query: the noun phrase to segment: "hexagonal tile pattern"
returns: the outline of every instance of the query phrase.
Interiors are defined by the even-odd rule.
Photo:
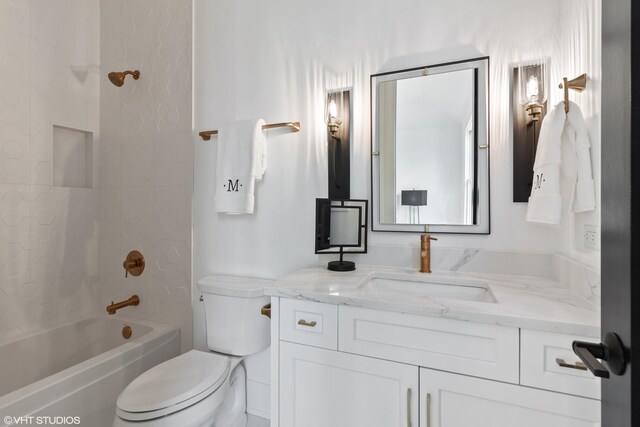
[[[137,292],[144,303],[127,315],[180,325],[183,350],[191,348],[191,179],[193,171],[191,123],[191,2],[187,0],[84,1],[76,0],[38,0],[37,6],[26,0],[7,0],[0,2],[0,200],[0,339],[70,320]],[[63,188],[51,186],[52,123],[94,132],[98,172],[95,189]],[[129,250],[140,249],[148,260],[144,275],[125,279],[121,263]],[[143,75],[139,81],[128,80],[123,88],[113,87],[104,76],[105,70],[139,68]],[[98,62],[97,44],[100,40],[100,70],[81,82],[70,67]],[[88,22],[99,19],[102,36]]]
[[[100,106],[89,104],[98,102],[100,87],[97,78],[80,82],[70,70],[70,65],[80,65],[85,62],[86,47],[91,40],[99,40],[97,28],[86,25],[86,18],[92,11],[98,14],[99,3],[74,0],[38,0],[37,4],[28,0],[8,0],[0,2],[0,135],[0,340],[67,321],[98,309],[99,296],[97,235],[99,215],[97,189],[78,189],[51,187],[52,123],[98,132],[98,126],[96,118]]]
[[[191,122],[191,2],[187,0],[140,0],[124,3],[120,0],[102,2],[101,28],[110,35],[102,38],[101,62],[114,69],[140,69],[142,76],[137,82],[129,81],[120,89],[115,89],[107,82],[102,82],[100,113],[101,117],[100,173],[100,298],[103,303],[126,298],[136,292],[144,303],[126,313],[132,316],[180,325],[183,351],[191,347],[191,190],[193,172]],[[134,249],[141,250],[147,261],[147,266],[142,276],[125,278],[120,264],[128,252]]]

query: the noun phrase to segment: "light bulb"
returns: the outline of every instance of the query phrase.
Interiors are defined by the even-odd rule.
[[[537,76],[530,76],[527,81],[526,86],[526,97],[529,102],[537,102],[539,95],[539,82]]]
[[[335,101],[333,100],[331,100],[328,108],[330,117],[333,118],[337,117],[337,106]]]

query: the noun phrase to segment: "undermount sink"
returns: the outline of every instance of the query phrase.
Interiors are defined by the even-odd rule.
[[[418,297],[454,299],[480,302],[495,303],[496,299],[490,289],[485,282],[473,279],[422,274],[400,273],[391,273],[373,272],[358,286],[358,291],[363,291],[372,296],[378,295],[382,297],[389,294],[414,295]]]

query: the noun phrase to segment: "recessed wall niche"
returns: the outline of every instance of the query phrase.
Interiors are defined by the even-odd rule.
[[[70,187],[93,188],[93,133],[81,130],[55,125],[53,125],[53,176],[52,178],[53,186],[62,187]]]

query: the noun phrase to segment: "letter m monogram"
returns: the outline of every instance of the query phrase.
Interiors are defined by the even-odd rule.
[[[228,180],[228,184],[227,191],[229,192],[233,191],[238,192],[239,182],[238,178],[237,180],[236,178],[235,183],[231,180]]]

